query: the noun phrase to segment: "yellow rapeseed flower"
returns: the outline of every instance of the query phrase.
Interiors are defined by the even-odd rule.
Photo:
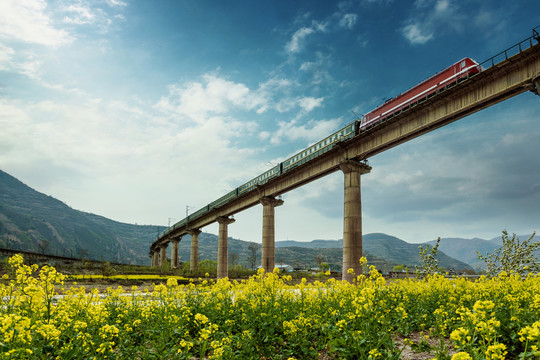
[[[451,360],[472,360],[471,356],[468,353],[464,352],[458,352],[452,356]]]
[[[485,355],[487,360],[504,360],[505,358],[506,353],[507,355],[506,346],[503,344],[497,344],[489,346],[485,352]]]

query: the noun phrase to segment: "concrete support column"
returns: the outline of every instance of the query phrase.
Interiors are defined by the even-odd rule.
[[[155,267],[159,267],[159,263],[160,253],[159,248],[153,252],[153,266]]]
[[[199,241],[198,237],[201,232],[201,230],[197,229],[191,229],[187,231],[189,232],[187,233],[191,235],[191,244],[190,265],[190,270],[194,273],[198,272],[198,266],[199,256],[198,252],[199,248]]]
[[[155,259],[154,252],[151,252],[149,255],[149,256],[151,260],[151,267],[154,267],[155,265],[154,261]]]
[[[262,242],[262,248],[261,263],[265,273],[272,272],[275,266],[275,213],[274,208],[283,204],[283,200],[270,197],[263,197],[260,201],[263,206]]]
[[[217,279],[228,277],[228,243],[227,245],[228,237],[228,225],[236,221],[232,218],[224,217],[219,217],[217,220],[219,224],[218,254],[217,261]]]
[[[172,247],[171,266],[172,268],[177,269],[179,266],[179,244],[181,240],[182,236],[178,236],[172,240]]]
[[[352,282],[354,277],[362,273],[362,268],[359,261],[362,256],[362,225],[360,176],[370,172],[371,167],[361,162],[349,160],[347,160],[340,164],[340,168],[344,173],[344,217],[343,250],[343,257],[342,280]],[[349,269],[353,269],[354,274],[349,273]]]
[[[165,243],[160,246],[159,266],[160,267],[161,267],[165,264],[167,256],[167,251],[168,243]]]

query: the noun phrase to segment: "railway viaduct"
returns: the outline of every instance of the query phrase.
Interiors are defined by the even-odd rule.
[[[168,244],[172,242],[172,267],[178,267],[178,245],[183,235],[190,234],[192,238],[190,264],[192,270],[197,271],[198,261],[198,237],[201,228],[217,221],[219,225],[219,234],[217,268],[217,279],[227,277],[228,271],[227,247],[228,225],[234,222],[233,215],[258,204],[263,205],[262,254],[262,266],[266,272],[272,271],[275,265],[274,228],[274,209],[284,203],[278,196],[336,171],[343,171],[344,177],[343,276],[343,280],[352,281],[353,277],[347,270],[353,268],[355,275],[362,272],[359,262],[362,253],[361,175],[369,173],[371,168],[365,160],[374,155],[512,97],[527,91],[540,94],[540,37],[533,30],[533,36],[481,64],[485,70],[460,83],[442,89],[411,104],[389,118],[348,141],[341,143],[328,152],[307,162],[248,192],[192,221],[170,231],[153,242],[150,248],[151,266],[161,266],[165,260]]]

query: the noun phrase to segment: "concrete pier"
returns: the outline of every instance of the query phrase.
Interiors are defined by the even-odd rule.
[[[198,237],[201,232],[201,230],[197,229],[191,229],[186,232],[191,235],[191,244],[190,265],[190,270],[194,273],[198,272],[198,268],[199,254],[198,255],[199,247],[199,241]]]
[[[179,236],[172,239],[172,247],[171,264],[171,268],[175,269],[179,268],[179,244],[181,240],[182,236]]]
[[[217,279],[228,277],[228,225],[235,222],[235,220],[231,218],[225,217],[218,217],[217,221],[219,225],[218,253],[217,262]]]
[[[168,243],[165,243],[160,246],[159,265],[159,267],[161,267],[165,264],[167,257],[167,251]]]
[[[160,260],[160,256],[159,247],[153,254],[153,265],[154,267],[158,267],[160,266],[159,264]]]
[[[263,206],[262,242],[262,247],[261,264],[266,273],[273,271],[275,266],[275,213],[274,208],[283,204],[283,200],[270,197],[263,197],[260,201]]]
[[[339,165],[344,174],[344,218],[343,241],[343,257],[342,280],[352,282],[354,278],[362,273],[362,267],[359,261],[362,256],[362,224],[361,201],[361,183],[360,179],[361,175],[371,172],[371,167],[361,162],[350,160],[346,160]],[[350,268],[354,273],[350,274]]]

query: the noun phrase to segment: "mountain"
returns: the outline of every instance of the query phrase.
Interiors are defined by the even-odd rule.
[[[492,253],[503,244],[501,236],[488,240],[476,238],[471,239],[455,238],[441,238],[439,246],[439,250],[454,258],[470,265],[473,269],[478,270],[484,269],[485,265],[484,261],[478,259],[477,251],[484,256],[488,253]],[[522,241],[529,239],[530,235],[516,236]],[[425,243],[433,246],[436,243],[436,239]],[[540,259],[540,249],[535,252],[537,258]],[[537,237],[535,236],[532,241],[539,241]]]
[[[477,251],[484,255],[489,252],[491,253],[500,246],[494,242],[477,238],[470,239],[456,238],[441,238],[439,245],[439,250],[442,251],[452,257],[468,264],[474,269],[477,270],[484,268],[484,262],[478,259]],[[435,245],[436,240],[431,241],[425,244]]]
[[[0,246],[13,249],[76,257],[86,257],[90,259],[111,261],[135,264],[149,264],[148,247],[157,235],[157,226],[141,226],[121,223],[96,215],[72,209],[62,202],[50,196],[45,195],[32,189],[10,175],[0,170]]]
[[[315,248],[342,248],[343,240],[314,240],[310,242],[300,242],[292,240],[285,240],[283,241],[276,241],[275,244],[276,249],[283,247],[291,247],[310,248],[314,249]]]
[[[419,253],[419,244],[411,244],[392,236],[380,233],[363,234],[363,252],[377,258],[383,259],[390,263],[413,267],[420,264]],[[311,242],[299,242],[291,240],[286,241],[276,241],[276,251],[280,248],[286,246],[295,246],[299,248],[314,249],[322,247],[329,248],[328,250],[335,248],[342,249],[343,240],[315,240]],[[467,263],[455,259],[439,248],[439,261],[440,266],[447,269],[466,270],[472,269]]]

